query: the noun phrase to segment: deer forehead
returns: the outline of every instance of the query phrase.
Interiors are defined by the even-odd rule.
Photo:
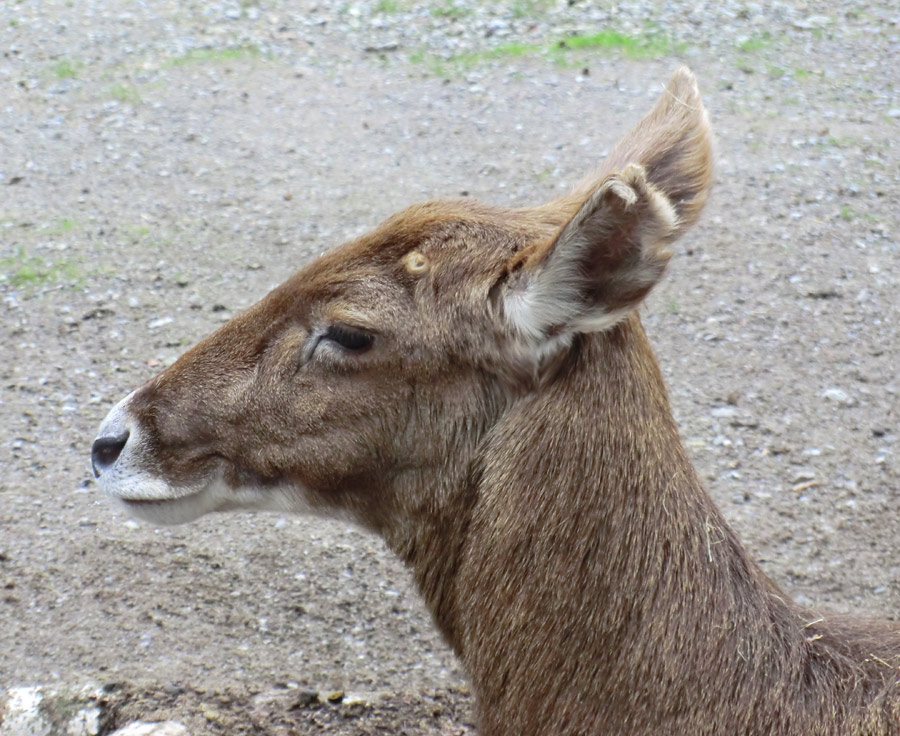
[[[382,311],[384,319],[392,317],[391,305],[422,299],[429,302],[447,301],[457,303],[469,297],[480,297],[511,257],[538,238],[545,239],[554,226],[535,227],[523,213],[489,208],[479,203],[436,201],[411,207],[392,216],[372,231],[325,254],[292,277],[283,287],[298,296],[306,309],[317,318],[356,321],[363,327]]]

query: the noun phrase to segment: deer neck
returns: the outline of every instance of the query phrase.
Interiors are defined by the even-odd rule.
[[[683,617],[684,635],[697,647],[696,616],[734,623],[768,608],[775,588],[750,560],[701,485],[681,443],[656,361],[636,315],[605,334],[583,338],[556,376],[541,389],[516,400],[504,411],[444,495],[453,501],[403,535],[403,544],[390,544],[407,560],[442,633],[465,660],[466,639],[477,640],[495,616],[498,629],[514,630],[508,611],[530,611],[533,622],[589,622],[590,637],[604,636],[623,645],[630,627],[644,625],[639,640],[648,646],[647,625],[662,637],[665,623]]]

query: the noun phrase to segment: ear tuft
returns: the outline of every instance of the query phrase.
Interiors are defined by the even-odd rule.
[[[645,168],[638,164],[629,164],[621,174],[608,177],[590,198],[606,196],[611,204],[614,198],[622,203],[621,209],[623,214],[631,210],[634,216],[640,216],[640,225],[641,231],[637,236],[645,248],[669,241],[677,230],[679,221],[674,207],[666,195],[649,182]]]
[[[710,128],[707,114],[702,103],[696,79],[688,67],[682,66],[675,70],[652,110],[615,146],[597,171],[585,178],[578,186],[573,196],[582,201],[609,174],[623,170],[630,164],[637,163],[644,167],[648,181],[668,198],[674,208],[678,218],[677,227],[670,239],[675,238],[696,221],[707,199],[712,178],[713,160]]]

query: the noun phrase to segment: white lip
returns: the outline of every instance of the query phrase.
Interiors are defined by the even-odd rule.
[[[119,496],[113,496],[116,502],[132,517],[155,524],[170,525],[184,523],[192,521],[209,512],[215,510],[218,504],[211,494],[205,489],[196,493],[172,499],[157,499],[147,500],[129,499]]]
[[[263,488],[248,486],[231,489],[218,474],[208,484],[199,491],[185,495],[181,488],[177,497],[146,499],[115,497],[116,502],[135,518],[155,524],[170,525],[190,522],[210,512],[240,510],[265,510],[296,513],[323,514],[309,504],[302,489],[292,483]],[[326,515],[333,519],[334,513]]]

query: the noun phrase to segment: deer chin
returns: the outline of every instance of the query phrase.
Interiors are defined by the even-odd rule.
[[[115,467],[99,476],[98,484],[102,492],[113,499],[133,517],[158,524],[175,524],[187,522],[220,508],[229,500],[233,492],[224,481],[221,467],[214,468],[211,473],[188,484],[171,485],[165,479],[138,467],[130,453],[124,453]]]
[[[148,477],[132,477],[125,483],[105,482],[101,476],[101,489],[132,517],[155,524],[172,525],[190,522],[208,513],[241,510],[264,510],[317,515],[320,513],[309,504],[304,491],[295,484],[287,484],[232,487],[224,479],[224,472],[218,471],[206,481],[192,486],[170,487],[163,479]]]
[[[207,513],[218,510],[222,503],[216,484],[212,483],[197,491],[184,493],[182,489],[178,489],[178,494],[165,498],[156,497],[144,498],[118,495],[114,492],[107,491],[119,506],[134,518],[155,524],[166,525],[174,525],[192,521]]]

